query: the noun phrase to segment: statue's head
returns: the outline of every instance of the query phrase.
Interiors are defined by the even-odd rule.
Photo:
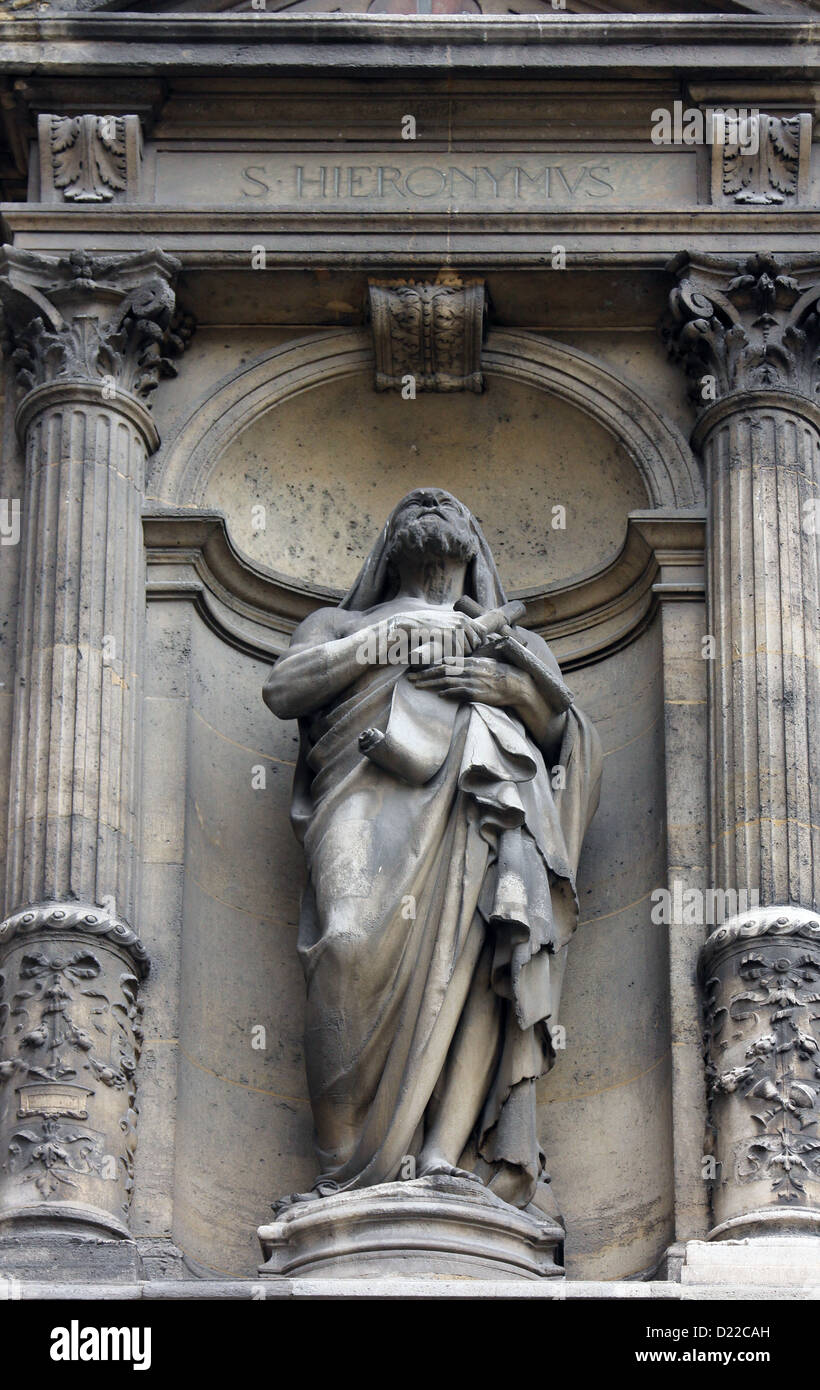
[[[365,610],[396,596],[403,562],[416,565],[421,556],[446,557],[466,563],[465,594],[486,608],[498,607],[507,600],[489,545],[478,521],[466,506],[445,489],[424,486],[408,493],[395,507],[341,605],[346,609]]]
[[[424,556],[449,558],[466,563],[473,559],[478,549],[478,536],[472,515],[466,507],[447,491],[439,488],[420,488],[409,493],[394,510],[389,524],[387,540],[387,557],[392,568],[400,569],[404,560],[415,562]]]

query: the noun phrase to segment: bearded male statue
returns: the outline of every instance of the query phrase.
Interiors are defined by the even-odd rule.
[[[267,680],[263,697],[277,717],[300,720],[301,746],[293,790],[292,822],[305,851],[309,875],[301,912],[298,947],[307,982],[306,1062],[320,1172],[312,1197],[407,1177],[408,1155],[418,1177],[443,1174],[483,1183],[506,1202],[523,1208],[535,1200],[546,1177],[536,1126],[536,1082],[555,1061],[554,1033],[568,941],[577,925],[576,869],[586,828],[598,804],[601,758],[597,734],[573,703],[550,649],[539,636],[509,623],[510,611],[488,543],[471,512],[446,491],[430,488],[413,491],[397,505],[350,591],[337,608],[321,608],[304,620]]]

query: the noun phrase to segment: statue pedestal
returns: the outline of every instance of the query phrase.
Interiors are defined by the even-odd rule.
[[[456,1178],[430,1177],[352,1190],[292,1205],[274,1222],[258,1229],[266,1262],[259,1271],[265,1277],[355,1278],[412,1277],[534,1280],[564,1275],[560,1263],[564,1233],[558,1222],[515,1209],[478,1184]]]

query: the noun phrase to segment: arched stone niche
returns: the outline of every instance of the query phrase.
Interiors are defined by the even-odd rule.
[[[599,424],[568,403],[509,376],[489,374],[484,395],[426,393],[409,402],[397,394],[376,395],[367,369],[290,397],[256,419],[222,452],[207,480],[203,503],[226,514],[232,540],[243,554],[298,583],[306,581],[345,590],[354,579],[362,559],[393,506],[409,489],[422,483],[444,486],[469,505],[482,523],[508,588],[529,589],[577,576],[612,559],[622,545],[629,511],[647,507],[646,488],[622,445]]]
[[[314,1174],[301,1042],[304,992],[294,949],[303,864],[287,819],[297,740],[295,725],[274,720],[260,701],[265,669],[301,613],[347,586],[390,505],[410,487],[427,480],[449,486],[480,513],[510,588],[527,591],[534,623],[577,647],[570,684],[600,730],[606,756],[602,803],[588,838],[580,873],[581,925],[572,945],[565,987],[566,1055],[539,1089],[544,1142],[559,1204],[569,1221],[568,1268],[574,1278],[619,1278],[649,1269],[671,1239],[674,1197],[670,1083],[669,962],[666,935],[649,920],[651,890],[667,879],[667,823],[681,818],[668,801],[669,724],[664,722],[665,632],[653,616],[658,577],[681,584],[677,514],[697,515],[702,485],[687,445],[629,385],[588,356],[529,334],[494,331],[483,354],[489,389],[483,397],[433,397],[407,402],[372,391],[370,342],[363,332],[339,330],[284,344],[214,386],[167,445],[153,481],[155,504],[180,514],[147,522],[149,582],[145,901],[147,914],[166,912],[171,883],[180,977],[178,1006],[170,999],[166,1035],[180,1039],[173,1075],[146,1041],[145,1108],[175,1124],[173,1210],[158,1203],[168,1151],[142,1130],[136,1216],[146,1232],[165,1222],[196,1272],[253,1275],[259,1255],[254,1232],[274,1196],[309,1185]],[[603,614],[596,644],[577,631],[587,605]],[[682,662],[698,623],[671,631]],[[551,507],[567,505],[567,532],[551,532]],[[266,505],[265,529],[254,537],[251,506]],[[681,679],[685,716],[700,717]],[[265,1047],[251,1047],[252,1029],[266,1028]],[[654,516],[673,529],[651,539]]]
[[[372,352],[368,335],[361,330],[338,330],[287,343],[218,385],[170,442],[153,494],[174,505],[211,507],[224,511],[234,544],[252,561],[296,581],[345,590],[390,507],[410,488],[424,482],[449,487],[479,514],[509,586],[535,591],[603,567],[623,545],[628,511],[647,507],[690,508],[704,500],[700,475],[687,443],[632,387],[590,356],[529,333],[491,331],[482,358],[488,389],[484,395],[419,395],[413,402],[372,390]],[[553,525],[553,506],[566,507],[566,529]]]

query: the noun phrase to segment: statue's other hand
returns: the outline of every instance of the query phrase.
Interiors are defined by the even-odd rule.
[[[411,671],[408,676],[415,686],[469,703],[478,702],[501,707],[516,707],[522,698],[522,674],[508,664],[489,657],[471,657],[460,664],[443,663],[418,671]]]
[[[379,650],[384,651],[389,665],[398,662],[418,666],[444,662],[458,663],[488,641],[488,634],[481,621],[452,610],[437,608],[428,611],[418,610],[395,615],[378,623]]]

